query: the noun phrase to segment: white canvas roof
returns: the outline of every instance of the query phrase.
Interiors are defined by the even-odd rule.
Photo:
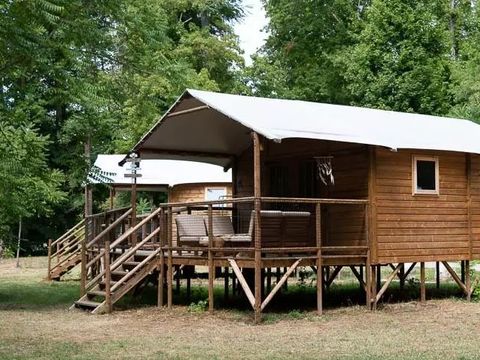
[[[142,176],[136,179],[139,186],[146,185],[172,186],[180,184],[191,183],[228,183],[232,181],[231,171],[225,172],[221,167],[214,165],[196,162],[176,160],[158,160],[150,159],[140,161],[140,170],[138,171]],[[111,180],[110,184],[117,185],[131,185],[131,178],[126,178],[124,175],[129,172],[130,164],[126,162],[123,166],[119,166],[119,162],[127,156],[125,154],[111,155],[105,155],[103,154],[98,156],[94,164],[97,167],[103,172],[107,173],[106,176]],[[99,181],[90,176],[91,183],[99,183]]]
[[[160,157],[180,158],[185,157],[192,160],[203,161],[229,167],[230,161],[229,156],[238,155],[251,144],[250,131],[254,131],[273,141],[281,141],[288,138],[304,138],[376,145],[394,149],[422,149],[480,153],[480,126],[470,121],[441,117],[346,106],[291,100],[273,99],[226,94],[195,90],[187,90],[155,126],[142,139],[132,150],[142,153],[142,157]],[[184,155],[175,155],[175,151],[185,151]]]

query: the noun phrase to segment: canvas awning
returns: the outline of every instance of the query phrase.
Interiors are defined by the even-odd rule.
[[[138,171],[142,176],[137,178],[137,185],[139,190],[149,190],[164,191],[170,186],[174,186],[179,184],[202,183],[230,183],[232,179],[231,171],[226,172],[219,166],[190,161],[147,159],[140,162],[140,170]],[[127,163],[120,167],[119,162],[125,158],[126,154],[118,154],[112,155],[100,154],[94,163],[94,167],[101,171],[103,181],[99,181],[99,177],[90,175],[89,180],[93,183],[105,182],[119,189],[123,188],[127,189],[131,186],[132,178],[127,178],[123,175],[130,173],[129,168],[131,164]]]
[[[132,150],[140,153],[142,158],[159,158],[182,159],[201,161],[228,167],[231,163],[231,158],[242,153],[251,143],[250,133],[254,131],[268,139],[279,142],[289,138],[299,138],[325,140],[383,146],[392,149],[422,149],[480,153],[480,126],[467,120],[337,105],[291,100],[273,99],[226,94],[195,90],[187,90],[152,129],[147,133]]]

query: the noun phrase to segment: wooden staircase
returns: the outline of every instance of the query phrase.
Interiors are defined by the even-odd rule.
[[[160,247],[145,249],[147,243],[152,242],[157,238],[160,232],[160,227],[157,222],[148,232],[143,231],[147,223],[156,221],[159,209],[150,214],[135,226],[130,228],[110,244],[108,235],[117,224],[113,223],[88,244],[91,245],[97,244],[98,252],[88,262],[85,266],[85,273],[95,263],[100,263],[100,271],[86,283],[83,296],[71,306],[71,309],[78,308],[97,314],[111,312],[112,306],[131,290],[141,283],[146,277],[158,268],[158,260],[161,249]],[[140,229],[142,232],[142,240],[126,249],[126,246],[134,233],[138,235]],[[98,246],[100,238],[104,238],[103,246]],[[130,214],[130,209],[125,215]]]
[[[82,242],[85,238],[85,220],[82,220],[64,234],[59,238],[53,242],[49,240],[48,249],[48,268],[47,279],[59,281],[61,277],[78,265],[81,261],[81,252]]]

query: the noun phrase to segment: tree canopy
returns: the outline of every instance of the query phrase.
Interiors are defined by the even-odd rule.
[[[26,238],[36,245],[58,235],[82,216],[84,186],[87,172],[97,153],[127,152],[187,87],[219,91],[363,106],[403,111],[462,117],[480,121],[480,27],[479,6],[477,0],[297,0],[262,0],[269,18],[268,37],[265,44],[253,58],[253,64],[245,68],[238,38],[232,26],[245,15],[242,0],[109,0],[97,1],[75,0],[12,0],[0,3],[0,192],[0,238],[7,238],[20,217],[24,219]],[[103,203],[102,189],[98,187],[95,208],[99,209]]]

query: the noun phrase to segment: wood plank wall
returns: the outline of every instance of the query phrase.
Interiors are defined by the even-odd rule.
[[[270,181],[269,166],[274,165],[287,166],[289,175],[289,193],[282,195],[290,197],[299,197],[298,189],[300,164],[305,161],[312,161],[315,156],[334,155],[333,163],[335,180],[335,186],[319,185],[318,197],[333,198],[366,199],[368,195],[368,148],[363,145],[348,144],[298,139],[289,139],[278,143],[264,141],[262,155],[262,196],[271,196],[269,187]],[[323,245],[365,245],[365,215],[363,206],[337,205],[323,206],[322,222],[323,226]],[[253,196],[253,167],[252,148],[245,151],[237,160],[236,196]],[[240,206],[247,207],[246,203]]]
[[[376,148],[376,227],[377,259],[373,259],[374,262],[383,263],[461,260],[469,259],[468,199],[467,172],[467,158],[464,153],[421,151],[404,151],[394,152],[381,148]],[[440,195],[412,195],[412,155],[434,155],[439,157],[440,189]],[[480,181],[475,179],[477,188],[475,193],[480,201]],[[475,163],[476,169],[480,169],[480,160]],[[480,207],[477,207],[477,214],[480,214]],[[480,231],[480,220],[477,224]],[[477,244],[480,248],[480,240]]]
[[[470,190],[471,194],[471,228],[472,234],[472,259],[480,260],[480,155],[471,155],[471,186]]]

